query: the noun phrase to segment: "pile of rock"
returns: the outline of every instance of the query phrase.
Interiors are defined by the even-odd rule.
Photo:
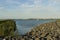
[[[32,30],[25,35],[29,36],[29,38],[32,38],[36,40],[60,40],[60,24],[59,26],[60,22],[60,21],[57,21],[53,22],[47,23],[37,26],[37,27],[32,29]]]

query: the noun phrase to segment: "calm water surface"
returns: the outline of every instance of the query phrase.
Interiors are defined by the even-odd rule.
[[[30,30],[38,25],[42,25],[40,24],[51,22],[56,20],[46,20],[40,19],[42,20],[14,20],[16,21],[17,31],[18,31],[20,35],[21,33],[22,35],[30,31]]]

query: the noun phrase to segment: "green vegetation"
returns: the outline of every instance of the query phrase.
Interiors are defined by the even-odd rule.
[[[0,36],[3,36],[1,37],[6,36],[13,36],[14,34],[15,29],[16,31],[16,25],[14,20],[3,20],[5,21],[0,21]]]

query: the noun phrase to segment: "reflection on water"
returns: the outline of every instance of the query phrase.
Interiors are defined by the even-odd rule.
[[[56,20],[46,20],[40,19],[42,20],[15,20],[16,22],[17,29],[19,33],[20,34],[24,34],[29,31],[33,28],[36,27],[36,26],[41,24],[51,22]]]

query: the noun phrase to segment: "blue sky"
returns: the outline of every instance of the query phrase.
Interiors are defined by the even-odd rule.
[[[0,0],[0,19],[21,19],[34,18],[60,18],[60,0]]]

